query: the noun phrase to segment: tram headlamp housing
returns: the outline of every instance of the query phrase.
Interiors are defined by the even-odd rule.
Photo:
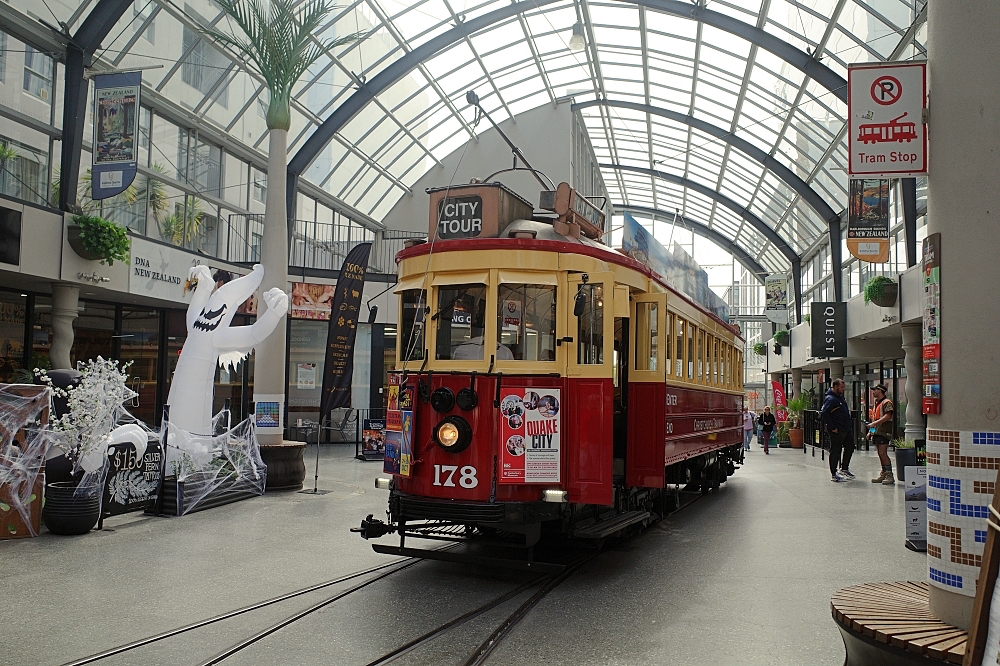
[[[451,453],[458,453],[466,449],[471,444],[472,436],[472,429],[469,423],[461,416],[454,415],[445,418],[434,427],[434,441],[443,449]]]
[[[452,390],[446,387],[439,387],[433,391],[430,398],[430,402],[433,409],[440,413],[445,413],[451,410],[455,404],[455,396]]]

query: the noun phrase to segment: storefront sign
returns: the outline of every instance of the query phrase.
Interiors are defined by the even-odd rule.
[[[187,278],[190,268],[199,264],[207,264],[214,276],[220,270],[225,272],[231,280],[241,276],[247,271],[237,272],[234,267],[213,261],[205,261],[197,255],[166,245],[152,242],[142,238],[133,236],[131,240],[131,257],[128,269],[128,293],[181,303],[189,302],[193,293],[192,285],[187,284]],[[256,301],[256,296],[252,296],[247,302],[240,306],[239,313],[256,313],[255,308],[248,308],[248,304]]]
[[[297,319],[329,320],[336,291],[336,285],[306,283],[300,282],[292,282],[291,309],[290,317]]]
[[[908,547],[919,552],[926,552],[927,510],[927,497],[926,493],[927,473],[927,468],[919,466],[905,466],[904,471],[906,479],[905,483],[906,543]]]
[[[356,330],[370,251],[373,243],[362,243],[357,245],[347,254],[340,271],[329,324],[320,409],[320,421],[328,416],[333,408],[350,407]]]
[[[402,384],[402,373],[389,373],[388,404],[384,429],[384,472],[407,477],[411,475],[412,466],[414,422],[413,417],[414,388],[412,384]]]
[[[385,441],[386,419],[363,419],[362,442],[362,455],[367,460],[371,460],[384,459],[385,449]]]
[[[882,263],[888,261],[890,245],[889,236],[889,189],[890,181],[886,179],[851,179],[849,186],[849,210],[847,246],[852,255],[862,260],[872,263]]]
[[[810,323],[811,327],[811,356],[816,358],[847,357],[847,302],[812,302],[811,307]]]
[[[122,192],[132,184],[137,172],[138,128],[139,102],[141,83],[141,71],[128,73],[97,75],[94,79],[94,128],[92,174],[92,199],[96,201],[114,196]]]
[[[788,308],[787,277],[783,275],[773,275],[767,277],[765,281],[765,316],[770,321],[779,324],[788,324]]]
[[[775,418],[777,422],[784,422],[788,420],[786,396],[784,388],[780,382],[771,381],[773,400],[775,407]]]
[[[927,174],[927,132],[923,117],[927,97],[926,78],[926,63],[859,64],[848,68],[848,119],[849,175],[882,178],[923,175]]]
[[[518,388],[504,387],[500,395],[500,478],[499,483],[551,483],[560,481],[561,403],[561,389],[547,388]]]
[[[923,387],[922,410],[923,414],[939,414],[941,407],[941,326],[940,307],[941,267],[940,263],[941,241],[940,232],[928,236],[923,242],[923,257],[922,262],[924,283],[923,306],[923,340]]]
[[[483,230],[483,201],[481,196],[467,196],[465,197],[448,197],[441,200],[438,205],[438,239],[474,238],[480,236]]]
[[[102,509],[103,516],[113,516],[143,510],[153,505],[156,500],[164,463],[160,442],[149,442],[141,457],[138,456],[135,445],[131,443],[116,444],[108,449],[108,470],[104,490]]]

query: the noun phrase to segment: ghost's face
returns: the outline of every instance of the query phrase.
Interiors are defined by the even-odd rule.
[[[193,329],[205,332],[213,332],[221,326],[229,326],[240,304],[250,297],[259,286],[263,278],[263,268],[258,265],[250,274],[231,281],[216,289],[213,293],[193,324]]]

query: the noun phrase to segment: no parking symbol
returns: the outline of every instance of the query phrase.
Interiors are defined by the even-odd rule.
[[[870,90],[872,99],[877,103],[881,105],[892,105],[900,99],[902,92],[902,85],[895,77],[886,75],[878,78],[873,82]]]

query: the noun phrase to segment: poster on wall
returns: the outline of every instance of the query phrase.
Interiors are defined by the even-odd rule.
[[[362,455],[367,460],[373,460],[384,459],[385,455],[385,441],[386,419],[364,419],[362,433]]]
[[[296,388],[308,390],[316,388],[316,363],[297,363],[297,376]]]
[[[499,483],[551,483],[560,481],[561,441],[561,389],[549,388],[523,388],[504,387],[500,394],[500,478]]]
[[[384,444],[384,472],[407,477],[411,475],[414,424],[413,413],[414,388],[412,384],[402,384],[402,373],[389,373],[388,402],[383,434]]]
[[[295,319],[329,320],[336,291],[336,285],[293,282],[292,287],[290,316]]]
[[[282,404],[284,400],[284,394],[254,394],[254,425],[259,434],[283,434],[283,421]]]
[[[132,184],[137,172],[138,128],[139,102],[141,83],[141,72],[114,73],[94,76],[94,128],[91,177],[92,200],[101,200],[120,194]]]
[[[775,407],[775,418],[777,422],[783,422],[788,421],[788,414],[785,390],[781,383],[776,381],[772,381],[772,394]]]
[[[941,299],[940,295],[941,277],[940,255],[941,233],[934,233],[924,239],[922,250],[923,288],[922,352],[923,366],[923,384],[922,413],[927,414],[939,414],[941,407],[941,322],[940,313]]]
[[[847,248],[851,254],[861,260],[873,263],[883,263],[889,260],[890,241],[889,236],[889,199],[890,181],[886,179],[850,179],[849,192]]]
[[[905,466],[904,471],[906,480],[905,485],[906,534],[905,541],[907,548],[919,552],[926,552],[927,546],[926,536],[927,524],[927,497],[926,493],[927,473],[927,468],[919,466]]]
[[[779,324],[788,324],[788,306],[787,277],[783,275],[772,275],[765,278],[765,316],[770,321]]]

